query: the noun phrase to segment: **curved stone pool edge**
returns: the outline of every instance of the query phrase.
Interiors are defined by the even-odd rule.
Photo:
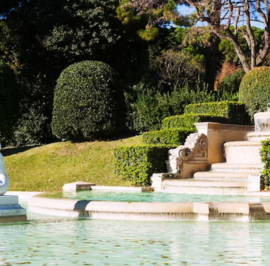
[[[270,220],[270,202],[248,203],[244,203],[202,202],[120,202],[94,201],[67,199],[44,198],[41,196],[30,197],[28,204],[28,210],[35,213],[60,216],[96,219],[127,220],[160,221],[185,221],[189,220],[196,221],[245,221]]]

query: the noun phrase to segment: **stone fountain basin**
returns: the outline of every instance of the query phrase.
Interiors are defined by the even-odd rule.
[[[69,199],[64,199],[46,198],[40,195],[30,198],[28,205],[28,211],[41,214],[83,218],[100,219],[125,220],[178,221],[184,220],[207,221],[213,220],[220,221],[224,220],[243,221],[266,220],[270,220],[270,202],[260,202],[256,203],[242,202],[122,202],[96,201]]]

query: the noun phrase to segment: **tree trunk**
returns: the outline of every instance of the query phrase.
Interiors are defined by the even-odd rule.
[[[231,29],[227,29],[226,31],[228,34],[228,38],[229,36],[230,40],[233,44],[240,61],[242,65],[245,72],[246,73],[248,73],[251,69],[251,68],[246,58],[245,54],[244,54],[240,45],[236,39],[235,37],[230,30]]]
[[[213,37],[212,51],[210,60],[210,64],[209,69],[207,66],[206,73],[207,71],[206,75],[208,78],[208,90],[210,91],[214,90],[214,86],[216,78],[217,72],[218,53],[219,49],[218,51],[220,40],[217,36],[215,37]]]

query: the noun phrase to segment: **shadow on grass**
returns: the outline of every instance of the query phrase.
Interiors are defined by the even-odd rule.
[[[32,146],[12,148],[8,148],[1,150],[2,155],[5,157],[16,154],[23,152],[36,147],[40,147],[42,145],[38,145],[36,146]]]

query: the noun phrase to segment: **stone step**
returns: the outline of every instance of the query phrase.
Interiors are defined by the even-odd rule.
[[[222,181],[243,181],[243,182],[247,180],[249,175],[255,173],[249,172],[220,172],[209,171],[205,172],[198,172],[194,174],[194,179],[197,180],[203,180]]]
[[[228,142],[224,144],[225,154],[227,164],[228,163],[247,163],[245,164],[253,163],[251,164],[257,163],[261,163],[260,152],[261,146],[261,142],[259,141],[236,141],[232,142]]]
[[[176,179],[167,179],[162,182],[162,191],[165,192],[183,193],[188,194],[196,194],[229,195],[235,195],[237,194],[244,195],[246,192],[247,183],[238,181],[214,181],[204,180],[186,179],[182,180]]]
[[[214,172],[240,172],[245,173],[247,172],[252,173],[259,173],[261,172],[263,168],[263,164],[261,163],[247,163],[249,164],[241,163],[215,163],[217,164],[212,164],[211,169]]]
[[[247,140],[250,141],[261,141],[265,139],[270,138],[270,131],[266,131],[264,132],[251,132],[247,134]]]

